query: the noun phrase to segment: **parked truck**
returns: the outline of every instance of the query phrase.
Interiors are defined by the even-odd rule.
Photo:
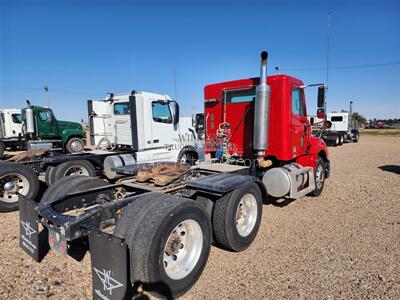
[[[321,138],[312,136],[310,124],[307,119],[304,92],[305,86],[302,81],[288,75],[266,76],[267,62],[267,52],[261,54],[261,77],[212,84],[205,87],[206,140],[216,139],[216,150],[211,147],[207,149],[215,158],[210,162],[191,166],[183,163],[166,163],[116,167],[114,171],[124,176],[117,183],[109,184],[102,180],[86,177],[71,177],[63,179],[49,188],[39,204],[27,199],[21,202],[21,218],[20,247],[35,260],[40,262],[49,250],[81,260],[87,250],[91,252],[93,299],[123,299],[132,297],[138,287],[165,298],[175,298],[187,292],[199,278],[207,262],[212,241],[219,246],[230,251],[243,251],[251,245],[257,234],[260,225],[263,202],[270,198],[287,198],[296,199],[306,195],[318,196],[322,191],[330,169],[327,147]],[[318,105],[324,105],[324,86],[319,86]]]
[[[4,150],[5,152],[7,141],[18,138],[22,132],[22,115],[20,109],[0,109],[0,159],[4,154]]]
[[[49,151],[48,148],[30,150],[16,155],[7,162],[0,163],[0,212],[10,211],[18,209],[18,193],[33,199],[37,196],[39,186],[38,175],[42,173],[47,184],[50,185],[64,177],[76,175],[95,176],[106,178],[112,182],[120,176],[112,169],[118,167],[160,161],[179,161],[193,165],[197,160],[202,159],[203,150],[191,125],[191,117],[188,122],[179,119],[179,105],[168,96],[152,93],[134,91],[130,93],[118,94],[99,100],[88,100],[88,108],[90,128],[90,137],[92,144],[96,145],[96,149],[72,154],[66,154]]]
[[[310,117],[310,121],[313,127],[313,131],[315,135],[319,135],[327,144],[335,146],[341,145],[346,142],[352,141],[356,143],[358,142],[360,137],[360,133],[354,121],[352,119],[353,103],[351,100],[349,112],[345,111],[339,112],[335,112],[327,113],[325,118]],[[330,126],[322,126],[326,121]]]
[[[84,144],[83,139],[85,135],[81,125],[75,122],[57,120],[53,112],[50,108],[45,108],[38,106],[31,105],[27,100],[28,107],[20,111],[16,111],[9,113],[5,112],[3,121],[0,127],[3,127],[6,134],[0,140],[0,157],[3,156],[5,149],[18,150],[28,150],[32,149],[43,148],[59,150],[66,153],[76,153],[84,150]],[[11,130],[11,132],[6,132]]]

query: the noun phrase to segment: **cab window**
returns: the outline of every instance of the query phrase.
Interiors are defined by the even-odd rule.
[[[11,115],[12,119],[12,122],[16,124],[22,124],[22,114],[13,114]]]
[[[44,122],[48,122],[49,120],[49,116],[48,112],[44,111],[41,111],[38,113],[38,117],[40,121]]]
[[[331,122],[342,122],[343,121],[343,117],[341,116],[332,116],[331,118]]]
[[[252,87],[254,88],[240,90],[228,91],[225,92],[225,99],[226,103],[233,103],[250,102],[255,100],[255,96],[256,92],[255,91],[255,87]]]
[[[114,115],[129,115],[130,113],[129,104],[128,102],[125,102],[121,103],[115,103],[114,106]]]
[[[159,102],[155,101],[153,102],[152,103],[152,110],[153,120],[156,122],[164,123],[168,123],[168,124],[172,123],[172,115],[169,106],[167,102]]]
[[[302,98],[302,94],[301,89],[297,88],[296,88],[292,90],[292,111],[293,113],[298,115],[305,116],[305,110],[303,104]]]

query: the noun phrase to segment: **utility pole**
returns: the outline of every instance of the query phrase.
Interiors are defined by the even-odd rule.
[[[47,108],[51,107],[49,105],[48,88],[47,86],[44,86],[44,90],[46,102],[46,106]]]

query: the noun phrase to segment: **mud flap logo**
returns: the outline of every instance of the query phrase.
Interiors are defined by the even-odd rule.
[[[27,250],[33,254],[35,253],[36,247],[30,240],[33,234],[35,234],[37,231],[33,229],[30,222],[26,221],[25,222],[21,220],[21,223],[25,232],[25,235],[21,235],[22,240],[22,244]]]
[[[30,224],[30,222],[26,221],[27,222],[21,221],[21,223],[25,231],[25,235],[29,238],[31,238],[31,237],[35,232],[36,234],[36,230],[34,230]]]
[[[103,285],[104,290],[109,292],[110,296],[112,295],[112,291],[123,286],[124,285],[111,277],[111,270],[107,270],[103,269],[103,271],[98,270],[97,268],[93,267],[97,275],[101,281]],[[100,297],[104,299],[109,299],[103,295],[101,295],[100,291],[96,290],[96,294]]]

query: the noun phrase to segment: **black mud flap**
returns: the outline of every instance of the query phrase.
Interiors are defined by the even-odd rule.
[[[116,299],[131,299],[132,288],[129,275],[129,262],[128,249],[123,239],[121,239],[109,234],[97,231],[91,231],[89,234],[89,247],[91,255],[92,271],[93,299],[109,300]]]
[[[39,232],[39,226],[35,209],[38,203],[20,195],[19,198],[19,205],[20,227],[20,247],[37,262],[41,262],[44,257],[46,256],[50,249],[48,242],[48,232],[46,228],[44,228]]]

